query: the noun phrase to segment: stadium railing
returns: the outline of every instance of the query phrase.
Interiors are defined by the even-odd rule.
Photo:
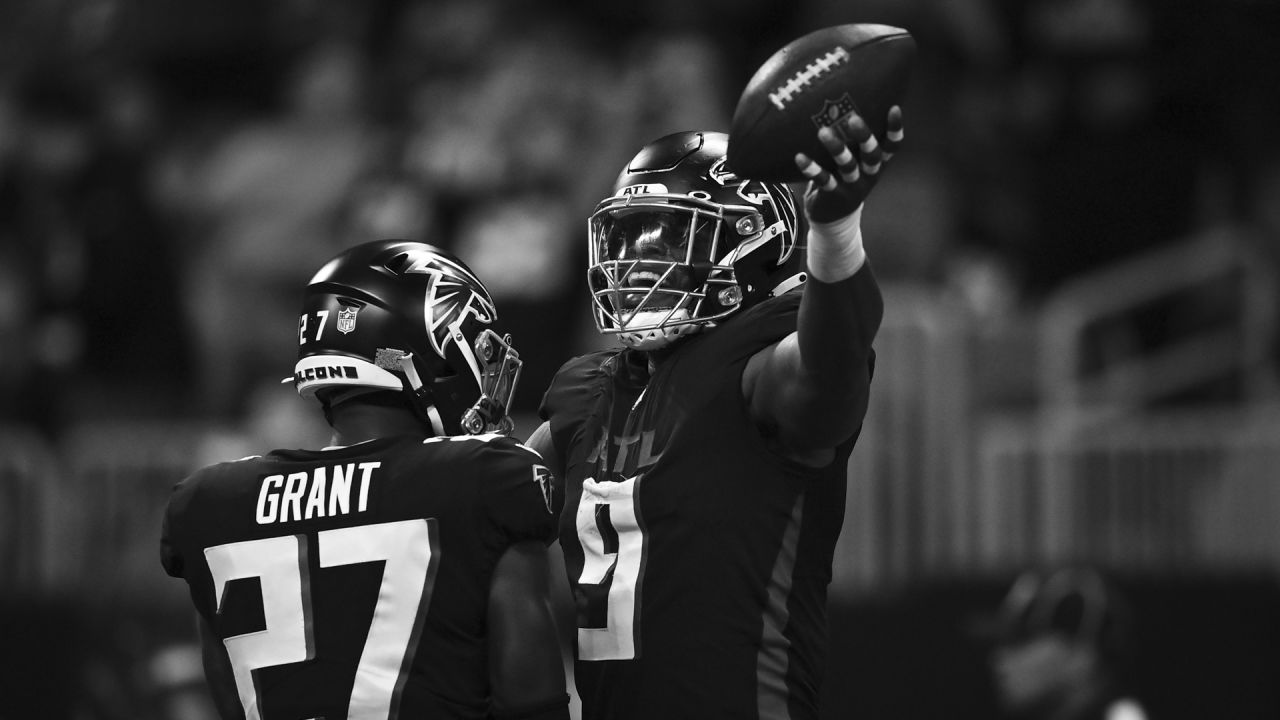
[[[978,465],[979,563],[987,567],[1016,567],[1025,565],[1085,561],[1133,571],[1168,573],[1280,568],[1280,450],[1280,404],[1259,404],[1240,407],[1140,414],[1067,436],[1050,423],[1008,422],[994,426],[982,437]]]
[[[1185,571],[1239,565],[1280,569],[1280,464],[1280,411],[1264,349],[1275,341],[1275,281],[1242,243],[1200,239],[1070,287],[1021,329],[1033,351],[1001,361],[1027,367],[1033,402],[1016,410],[991,403],[979,378],[993,373],[975,338],[987,329],[936,288],[908,285],[889,286],[871,401],[861,441],[852,453],[844,529],[835,554],[833,595],[852,596],[940,576],[1001,572],[1026,565],[1066,560],[1106,562],[1140,569]],[[73,430],[55,447],[21,427],[0,428],[0,593],[92,590],[85,597],[182,602],[180,585],[165,578],[157,562],[161,514],[172,484],[202,463],[235,457],[225,429],[194,423],[114,423],[93,423]],[[1093,322],[1138,306],[1161,293],[1174,293],[1209,282],[1233,291],[1223,325],[1196,326],[1197,337],[1175,337],[1173,347],[1194,347],[1230,332],[1231,350],[1212,364],[1194,364],[1179,381],[1152,382],[1098,411],[1113,396],[1099,390],[1122,376],[1176,377],[1161,368],[1180,365],[1162,351],[1118,359],[1123,368],[1080,364]],[[1240,401],[1161,406],[1150,399],[1222,373],[1234,374],[1247,390]]]
[[[845,521],[837,548],[832,592],[847,593],[928,573],[960,562],[975,539],[966,508],[972,504],[971,444],[967,436],[972,429],[973,403],[967,378],[970,374],[966,318],[932,288],[898,285],[886,287],[886,316],[876,342],[877,359],[869,406],[861,436],[850,459]]]
[[[981,380],[993,358],[975,350],[985,329],[938,292],[920,288],[889,288],[865,435],[851,458],[845,525],[836,556],[833,593],[859,594],[939,575],[988,574],[1065,561],[1106,563],[1141,571],[1215,572],[1231,568],[1280,570],[1280,496],[1280,399],[1276,393],[1277,285],[1274,268],[1262,258],[1246,233],[1213,231],[1080,279],[1057,292],[1031,319],[1028,357],[999,357],[1004,369],[1028,361],[1033,401],[1028,407],[1002,407],[983,396]],[[1155,342],[1131,343],[1145,320],[1159,328]],[[1134,334],[1108,349],[1106,333]],[[1188,308],[1192,313],[1171,324],[1171,314]]]
[[[1150,403],[1186,395],[1228,382],[1248,402],[1277,397],[1276,342],[1280,327],[1280,291],[1275,268],[1256,247],[1266,240],[1240,229],[1220,227],[1071,281],[1055,292],[1040,312],[1038,345],[1040,349],[1039,396],[1046,415],[1063,426],[1085,426],[1109,417],[1122,417],[1144,410]]]
[[[36,432],[23,426],[0,425],[0,593],[15,595],[40,593],[50,586],[57,556],[66,546],[62,532],[66,525],[66,512],[75,510],[75,502],[65,497],[62,474],[50,448]]]
[[[60,495],[67,507],[59,537],[60,545],[48,575],[55,589],[65,591],[79,587],[94,588],[93,599],[103,603],[144,598],[149,602],[163,604],[166,598],[182,599],[180,584],[169,580],[161,570],[159,543],[163,512],[172,486],[204,461],[203,448],[218,430],[202,423],[164,422],[121,422],[86,425],[71,430],[59,445],[62,459]]]

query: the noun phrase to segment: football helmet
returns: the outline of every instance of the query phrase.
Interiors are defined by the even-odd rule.
[[[494,302],[482,282],[462,261],[445,250],[425,243],[399,240],[378,240],[351,247],[322,266],[305,288],[298,328],[299,353],[292,380],[299,394],[332,404],[361,393],[378,390],[404,391],[412,407],[440,434],[510,432],[513,424],[507,414],[523,363],[509,340],[489,328],[498,319]],[[460,410],[442,415],[441,408]]]
[[[665,136],[647,145],[628,162],[615,183],[612,195],[599,203],[588,222],[589,244],[588,279],[597,329],[606,334],[617,334],[624,345],[641,350],[658,350],[678,338],[714,326],[729,315],[803,283],[796,251],[798,220],[795,200],[788,186],[739,178],[726,164],[727,134],[715,132],[682,132]]]

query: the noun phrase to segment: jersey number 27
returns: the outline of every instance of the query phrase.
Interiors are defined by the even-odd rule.
[[[398,698],[416,642],[416,620],[429,604],[438,556],[434,520],[418,519],[320,531],[315,538],[320,568],[379,561],[385,561],[377,605],[357,668],[348,714],[351,720],[386,720]],[[253,674],[255,669],[310,660],[315,657],[308,563],[309,544],[307,535],[286,535],[221,545],[204,550],[219,605],[227,582],[244,578],[259,578],[265,619],[265,630],[226,638],[224,642],[232,665],[237,689],[247,720],[261,720]]]

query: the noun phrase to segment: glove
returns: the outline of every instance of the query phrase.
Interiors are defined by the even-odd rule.
[[[898,105],[889,110],[884,143],[879,142],[865,122],[856,112],[845,117],[835,126],[822,127],[818,133],[819,139],[835,162],[838,172],[834,175],[803,153],[798,153],[795,158],[796,165],[809,180],[804,196],[804,205],[807,216],[812,223],[831,223],[850,216],[861,206],[881,175],[885,165],[899,148],[904,137],[902,111]]]

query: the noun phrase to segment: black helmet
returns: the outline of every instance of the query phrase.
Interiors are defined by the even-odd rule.
[[[740,178],[726,164],[727,134],[715,132],[681,132],[661,138],[644,147],[623,169],[610,196],[600,203],[589,220],[589,279],[596,325],[602,333],[618,334],[623,344],[643,350],[663,347],[676,338],[711,326],[733,313],[796,286],[804,278],[796,271],[797,213],[792,191],[785,185]]]
[[[510,431],[509,406],[522,364],[508,337],[500,337],[488,327],[498,319],[495,306],[484,284],[463,262],[445,250],[425,243],[401,240],[381,240],[356,245],[328,261],[306,285],[298,328],[299,354],[292,379],[300,395],[336,403],[346,395],[375,390],[404,391],[410,398],[411,406],[430,420],[437,433]],[[465,408],[457,418],[442,418],[435,406],[450,393],[460,399]]]

